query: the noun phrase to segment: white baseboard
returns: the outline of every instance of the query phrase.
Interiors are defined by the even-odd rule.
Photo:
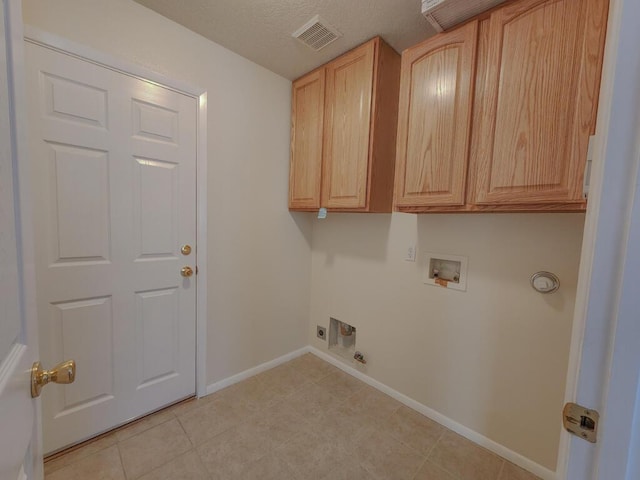
[[[401,403],[481,446],[534,474],[545,480],[559,480],[556,473],[537,463],[480,434],[469,428],[414,400],[352,367],[335,357],[314,347],[308,346],[308,351],[382,392],[397,400]]]
[[[479,445],[519,466],[545,480],[559,480],[556,472],[550,470],[465,426],[389,387],[365,374],[341,360],[312,346],[307,346],[212,384],[207,387],[207,395],[244,380],[307,353],[311,353],[371,386],[397,400],[401,403]]]
[[[310,347],[306,346],[277,358],[259,365],[207,386],[206,391],[206,395],[208,395],[239,382],[244,380],[289,361],[310,351]]]

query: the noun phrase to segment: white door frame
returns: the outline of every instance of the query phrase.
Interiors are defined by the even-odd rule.
[[[109,55],[25,24],[24,29],[24,40],[67,55],[84,60],[120,73],[154,83],[198,100],[196,180],[197,195],[196,199],[197,245],[197,263],[199,267],[197,277],[196,298],[196,395],[200,397],[207,394],[206,360],[207,340],[207,199],[207,91],[167,77],[130,62]]]
[[[563,480],[624,480],[627,476],[634,410],[637,414],[636,399],[640,367],[638,307],[637,279],[640,275],[638,223],[640,219],[640,206],[636,195],[640,145],[640,61],[637,48],[640,42],[637,20],[640,16],[640,3],[636,0],[611,0],[609,16],[590,196],[585,226],[565,398],[567,402],[576,402],[599,411],[601,415],[598,443],[594,445],[563,432],[560,447],[557,478]]]

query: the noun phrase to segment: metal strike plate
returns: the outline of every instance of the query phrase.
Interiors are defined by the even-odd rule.
[[[579,437],[592,443],[596,443],[597,439],[597,431],[600,414],[597,411],[589,409],[574,403],[567,403],[563,410],[563,424],[566,430]]]

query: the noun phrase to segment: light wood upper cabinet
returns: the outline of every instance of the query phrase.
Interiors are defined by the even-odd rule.
[[[290,210],[317,210],[320,206],[335,211],[390,212],[392,205],[400,62],[400,56],[379,38],[375,38],[293,83],[291,168],[290,173],[289,206]],[[322,115],[317,114],[317,97],[324,93]],[[310,106],[303,106],[309,87]],[[318,129],[318,118],[323,118],[323,127]],[[324,88],[311,86],[323,82]]]
[[[324,114],[325,82],[325,71],[321,69],[310,73],[293,83],[292,94],[292,124],[291,151],[289,201],[289,208],[316,209],[320,208],[322,152],[322,138]]]
[[[584,208],[583,183],[589,137],[594,128],[601,67],[607,0],[520,0],[494,12],[487,21],[487,34],[481,38],[487,59],[478,67],[478,76],[483,87],[476,104],[480,115],[475,128],[473,165],[475,193],[471,201],[476,204],[523,204],[575,203],[577,208]]]
[[[396,210],[412,212],[484,211],[584,211],[583,184],[589,137],[594,132],[607,16],[608,0],[517,0],[495,9],[456,29],[439,35],[403,52],[395,201]]]
[[[350,52],[326,66],[327,90],[324,144],[323,205],[329,208],[362,208],[366,206],[367,198],[367,178],[369,158],[369,141],[373,77],[373,68],[375,48],[373,43],[368,43]]]
[[[478,22],[473,22],[446,35],[439,35],[407,50],[402,54],[400,104],[397,148],[396,187],[395,206],[411,206],[464,205],[472,109],[472,86],[475,61]]]

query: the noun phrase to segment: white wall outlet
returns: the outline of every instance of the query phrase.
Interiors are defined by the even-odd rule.
[[[406,256],[405,257],[405,261],[414,262],[416,261],[416,245],[412,245],[407,248]]]

